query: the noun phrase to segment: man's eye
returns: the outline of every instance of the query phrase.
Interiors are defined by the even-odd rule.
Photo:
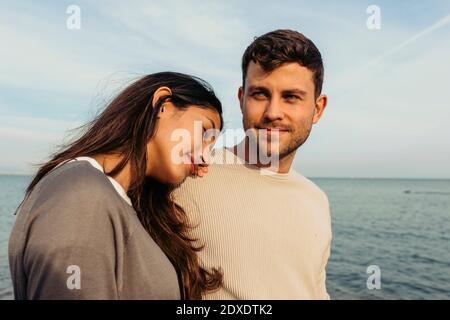
[[[264,92],[258,91],[253,93],[252,92],[251,96],[257,98],[265,98],[267,96]]]
[[[286,95],[285,98],[287,100],[294,101],[301,100],[300,97],[299,97],[295,95]]]

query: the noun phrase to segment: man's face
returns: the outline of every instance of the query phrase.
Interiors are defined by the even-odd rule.
[[[245,132],[250,129],[258,140],[258,147],[270,155],[271,144],[276,134],[279,134],[279,150],[274,150],[278,155],[280,159],[292,154],[307,140],[313,123],[317,123],[326,105],[326,96],[315,97],[315,87],[313,79],[313,72],[297,63],[288,63],[281,66],[268,73],[263,70],[260,65],[250,61],[245,81],[245,89],[241,87],[238,94],[243,115],[243,124]],[[260,129],[268,129],[267,134],[263,133],[267,131]]]

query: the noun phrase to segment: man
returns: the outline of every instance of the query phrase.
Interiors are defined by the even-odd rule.
[[[330,254],[331,234],[330,212],[327,196],[313,183],[291,167],[298,148],[307,140],[312,126],[319,121],[327,104],[327,97],[321,94],[324,70],[320,53],[314,44],[299,32],[288,30],[277,30],[256,38],[245,51],[242,61],[243,82],[238,94],[246,138],[238,145],[231,148],[216,149],[208,172],[202,180],[189,178],[175,192],[175,201],[183,207],[189,220],[194,225],[189,234],[205,247],[199,253],[200,262],[206,268],[220,268],[223,273],[223,287],[218,291],[205,295],[204,299],[329,299],[325,284],[327,262]],[[261,150],[266,152],[270,157],[277,156],[276,168],[262,161]],[[250,144],[256,141],[256,149]]]

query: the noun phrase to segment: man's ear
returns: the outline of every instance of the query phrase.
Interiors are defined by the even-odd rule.
[[[241,112],[243,112],[243,105],[244,93],[244,89],[241,85],[241,87],[239,87],[238,92],[238,97],[240,105]]]
[[[172,92],[170,88],[166,87],[159,87],[154,93],[152,103],[152,107],[154,107],[160,98],[164,98],[163,97],[172,95]]]
[[[315,106],[315,111],[313,119],[313,124],[315,124],[318,122],[322,115],[327,105],[328,99],[326,95],[321,95],[316,99]]]

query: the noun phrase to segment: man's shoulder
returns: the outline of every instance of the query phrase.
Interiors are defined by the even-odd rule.
[[[214,148],[211,152],[211,156],[210,163],[213,165],[221,165],[225,164],[232,165],[241,164],[241,165],[245,164],[245,161],[234,154],[229,148],[225,147],[217,147],[219,148]]]
[[[297,171],[293,169],[292,172],[292,176],[305,188],[320,201],[327,205],[328,205],[328,197],[326,193],[314,182],[309,178],[308,178]]]

